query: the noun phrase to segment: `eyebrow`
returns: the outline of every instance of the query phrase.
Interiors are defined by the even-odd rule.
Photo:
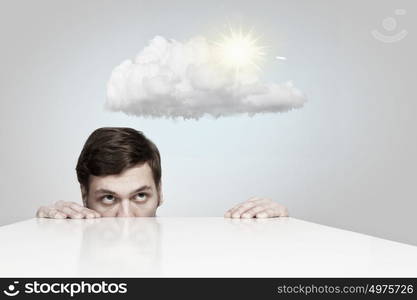
[[[100,188],[95,191],[95,194],[108,194],[117,195],[117,193],[107,189],[104,189]],[[144,190],[150,190],[152,189],[151,186],[147,185],[145,185],[136,189],[129,194],[134,194],[140,192]]]

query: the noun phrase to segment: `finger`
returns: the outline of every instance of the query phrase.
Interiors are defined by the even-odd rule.
[[[239,203],[233,206],[230,210],[230,211],[235,210],[243,204],[247,203],[248,202],[256,201],[257,200],[261,200],[261,198],[257,197],[252,197],[247,200]]]
[[[227,216],[231,217],[232,212],[234,212],[238,207],[244,203],[246,202],[242,202],[238,204],[237,204],[228,210],[226,211],[225,216],[227,215]]]
[[[289,215],[288,209],[286,207],[282,206],[279,209],[279,216],[284,217],[288,217]]]
[[[252,218],[258,212],[266,209],[271,207],[269,200],[265,199],[259,199],[259,202],[258,200],[252,201],[253,205],[246,210],[241,213],[241,217],[244,218]]]
[[[46,210],[45,212],[46,207],[45,206],[41,206],[38,210],[36,214],[36,217],[39,218],[45,218],[47,217]]]
[[[72,209],[72,204],[76,204],[75,202],[65,201],[60,200],[55,203],[54,203],[53,207],[58,209],[58,210],[64,207],[71,207]]]
[[[245,211],[249,210],[258,205],[257,203],[250,201],[248,201],[240,206],[235,210],[231,213],[233,219],[234,218],[240,218]]]
[[[85,207],[80,205],[80,204],[73,202],[69,203],[68,202],[68,206],[73,209],[79,212],[82,212],[84,208]]]
[[[269,208],[257,213],[256,214],[256,218],[269,218],[279,216],[279,215],[276,210],[272,209],[273,208]]]
[[[66,214],[69,218],[74,219],[79,219],[84,218],[84,215],[81,213],[67,206],[65,206],[61,208],[60,211]]]
[[[99,213],[94,210],[83,207],[83,210],[82,210],[84,214],[85,214],[87,218],[97,218],[101,217],[100,213]]]
[[[254,217],[257,213],[264,211],[267,207],[264,205],[258,205],[244,212],[242,215],[243,218],[250,218]]]
[[[93,218],[97,217],[97,213],[94,211],[84,207],[76,203],[71,203],[69,206],[74,210],[75,210],[79,213],[83,215],[83,217],[89,218]]]
[[[47,218],[62,219],[66,218],[68,216],[64,213],[59,211],[58,209],[54,208],[48,208],[45,213],[46,213]]]
[[[78,212],[82,213],[88,218],[97,218],[101,217],[100,213],[94,210],[86,208],[87,207],[82,206],[77,203],[72,202],[70,205],[71,208],[78,211]]]
[[[252,205],[252,202],[248,202],[247,201],[240,203],[236,205],[227,211],[226,214],[228,216],[231,218],[236,217],[234,218],[238,217],[238,213],[237,212],[238,210],[242,210],[245,207],[249,207],[247,206]]]
[[[81,213],[83,213],[86,218],[95,218],[100,217],[97,212],[96,212],[93,210],[86,208],[84,208]]]
[[[268,198],[254,197],[252,197],[247,200],[243,202],[237,204],[233,207],[232,208],[225,212],[224,217],[228,218],[232,216],[237,210],[241,208],[242,205],[247,205],[246,203],[250,203],[250,204],[254,203],[257,204],[261,204],[266,203],[272,201]],[[248,208],[251,208],[253,206],[249,205],[248,206]]]
[[[257,203],[257,201],[262,200],[264,199],[257,197],[252,197],[247,200],[243,202],[237,204],[226,212],[226,214],[232,216],[234,212],[238,209],[243,205],[248,205],[245,203],[249,203],[252,204],[253,202]]]

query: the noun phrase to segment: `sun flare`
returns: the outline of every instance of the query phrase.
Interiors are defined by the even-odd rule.
[[[222,37],[220,41],[214,43],[217,50],[220,63],[228,67],[234,68],[238,71],[245,68],[254,67],[259,68],[259,64],[262,60],[265,54],[264,47],[258,45],[257,42],[259,38],[254,37],[251,30],[245,34],[242,30],[236,31],[231,28],[230,27],[228,35],[222,33]]]

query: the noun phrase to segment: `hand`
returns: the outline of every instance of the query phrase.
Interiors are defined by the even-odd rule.
[[[261,218],[284,217],[288,217],[288,211],[286,207],[275,202],[268,198],[253,197],[248,200],[235,206],[227,211],[224,216],[226,218]]]
[[[69,218],[73,219],[90,218],[98,218],[102,216],[97,212],[80,205],[80,204],[73,202],[60,201],[48,206],[43,206],[39,208],[36,214],[36,218],[47,218],[62,219]]]

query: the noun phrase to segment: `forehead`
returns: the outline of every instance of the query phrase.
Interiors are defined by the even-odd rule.
[[[144,185],[148,185],[154,188],[155,186],[152,171],[147,162],[143,164],[134,166],[123,171],[122,173],[113,175],[97,176],[90,175],[90,190],[94,191],[98,189],[120,190],[122,192],[125,190],[129,191]]]

